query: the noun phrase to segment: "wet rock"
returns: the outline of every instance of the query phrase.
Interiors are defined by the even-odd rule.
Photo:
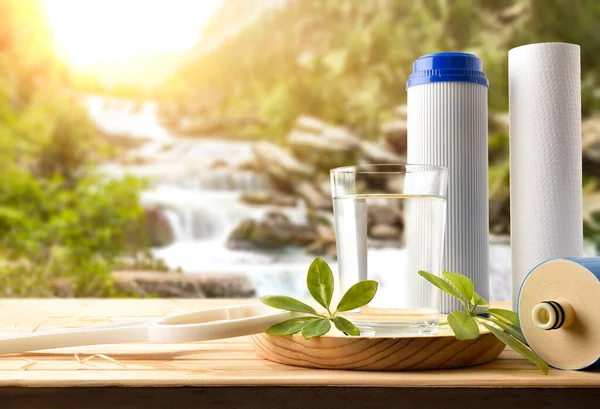
[[[298,130],[311,133],[315,133],[320,134],[324,132],[326,125],[320,120],[314,117],[306,115],[302,115],[296,120],[295,127]]]
[[[299,118],[293,130],[289,133],[287,141],[293,153],[304,162],[310,163],[319,168],[327,171],[332,168],[355,163],[357,155],[357,150],[359,142],[358,138],[347,130],[346,128],[327,125],[316,119],[304,116]]]
[[[310,150],[325,154],[328,153],[346,153],[351,151],[358,146],[358,139],[343,128],[327,128],[321,133],[312,133],[294,129],[288,136],[288,142],[293,151],[301,153],[305,150]]]
[[[304,200],[309,208],[332,211],[332,201],[331,196],[324,193],[318,187],[307,181],[303,181],[296,184],[294,188],[296,193]]]
[[[343,166],[354,162],[356,152],[354,147],[348,148],[341,143],[328,141],[324,139],[321,135],[306,133],[299,131],[293,131],[289,134],[288,141],[289,145],[295,156],[299,158],[302,162],[309,163],[322,170],[328,170],[337,167]]]
[[[327,243],[316,241],[306,248],[306,253],[316,256],[332,258],[333,260],[337,259],[337,249],[335,243]]]
[[[240,222],[230,234],[227,244],[229,248],[236,249],[276,249],[291,246],[304,247],[315,241],[317,236],[315,230],[309,225],[299,225],[295,224],[284,214],[280,212],[269,212],[260,220],[247,219]]]
[[[251,237],[255,227],[256,222],[252,219],[244,219],[238,223],[236,227],[231,231],[229,235],[228,242],[229,247],[233,247],[231,245],[235,244],[241,241],[245,241]],[[234,246],[235,250],[240,247]]]
[[[124,133],[113,133],[103,132],[100,137],[109,144],[109,145],[120,148],[124,151],[133,149],[138,148],[152,141],[150,138],[142,138],[134,136]]]
[[[364,159],[367,163],[374,164],[385,164],[404,163],[406,162],[406,158],[393,152],[386,146],[382,144],[378,144],[371,142],[366,141],[362,141],[360,145],[360,150]]]
[[[387,123],[382,126],[382,130],[383,136],[386,142],[392,149],[396,154],[406,155],[407,147],[407,122],[404,120],[395,120]]]
[[[328,249],[328,247],[323,243],[319,241],[316,241],[307,246],[305,250],[307,254],[310,254],[316,256],[323,256],[327,253]]]
[[[289,185],[293,179],[311,178],[314,173],[313,169],[309,166],[301,162],[285,150],[275,145],[268,142],[260,142],[253,146],[253,152],[257,162],[258,167],[268,174],[271,178]]]
[[[316,211],[313,209],[308,209],[306,213],[307,222],[317,230],[320,226],[324,226],[330,228],[334,227],[333,226],[330,216],[332,214],[324,212]]]
[[[395,113],[398,118],[403,120],[406,121],[408,116],[407,107],[407,105],[400,105],[396,107],[395,112]]]
[[[241,163],[237,166],[237,168],[238,170],[243,171],[251,171],[255,172],[259,170],[259,169],[257,165],[254,161],[246,161]]]
[[[169,298],[248,298],[255,296],[255,289],[246,276],[234,274],[197,274],[163,273],[144,271],[119,271],[112,273],[116,289],[128,295],[147,296],[155,296]]]
[[[329,172],[325,173],[327,174],[322,174],[317,178],[316,187],[317,185],[319,191],[328,198],[332,198],[332,189],[330,177]]]
[[[282,193],[277,192],[275,193],[258,192],[256,193],[245,193],[240,196],[240,201],[248,204],[255,205],[271,205],[285,207],[296,207],[298,200],[296,197]]]
[[[369,236],[376,239],[387,240],[391,240],[400,238],[401,232],[400,228],[393,226],[385,224],[376,224],[371,228],[369,232]]]
[[[220,118],[213,118],[203,115],[199,116],[193,115],[194,116],[184,118],[180,121],[179,126],[172,130],[182,136],[190,136],[195,137],[216,134],[220,134],[224,137],[232,137],[239,140],[242,136],[237,133],[241,129],[249,126],[260,125],[265,125],[261,119],[254,117],[241,117],[224,119]]]
[[[402,213],[399,209],[388,206],[380,205],[370,204],[367,211],[368,223],[370,225],[387,225],[397,227],[403,227],[403,217]]]
[[[389,179],[386,182],[385,189],[387,192],[394,193],[403,192],[404,190],[404,179],[400,177],[397,177]]]
[[[214,170],[214,169],[218,169],[227,168],[229,165],[230,164],[226,161],[221,159],[213,161],[209,166],[209,169]]]
[[[323,225],[319,225],[317,228],[317,239],[312,243],[306,247],[306,252],[313,255],[318,256],[325,256],[330,257],[336,259],[337,257],[336,239],[335,232],[332,227],[330,227]]]
[[[175,233],[165,212],[160,206],[145,209],[145,218],[146,226],[149,242],[152,247],[161,247],[166,246],[174,242],[175,238]]]

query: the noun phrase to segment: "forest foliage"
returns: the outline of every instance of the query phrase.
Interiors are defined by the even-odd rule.
[[[164,94],[176,105],[183,116],[198,110],[218,121],[230,121],[236,118],[252,118],[247,127],[233,130],[241,134],[281,141],[299,114],[310,114],[327,121],[351,127],[362,138],[372,139],[378,136],[382,123],[393,116],[394,107],[406,101],[405,85],[414,60],[421,55],[441,51],[471,51],[481,58],[490,81],[489,106],[492,112],[508,111],[507,57],[509,48],[532,42],[559,41],[580,44],[582,49],[582,68],[584,115],[588,115],[599,106],[597,68],[600,64],[600,40],[596,30],[600,15],[600,3],[592,0],[424,0],[408,1],[386,0],[288,0],[283,6],[265,13],[260,19],[231,37],[223,38],[219,46],[193,57],[164,88]],[[205,33],[205,41],[212,40],[224,29],[211,23]],[[236,0],[224,0],[221,9],[240,7]],[[228,20],[222,17],[219,24],[226,25]],[[216,16],[233,14],[222,12]]]
[[[114,293],[110,272],[121,258],[127,255],[135,256],[148,248],[141,225],[144,214],[139,202],[139,193],[144,184],[133,177],[122,180],[108,180],[97,174],[95,164],[111,150],[103,141],[98,131],[90,121],[73,87],[70,71],[55,58],[44,15],[38,2],[31,0],[18,1],[0,0],[0,119],[0,296],[47,296],[56,293],[83,296],[106,296]]]

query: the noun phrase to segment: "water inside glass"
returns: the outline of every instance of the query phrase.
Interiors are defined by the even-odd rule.
[[[345,195],[344,189],[335,189],[335,182],[332,174],[334,186],[334,207],[339,270],[339,288],[343,292],[357,282],[368,279],[379,281],[379,287],[375,298],[365,307],[344,315],[361,329],[361,335],[386,335],[431,334],[437,332],[438,316],[438,290],[419,275],[419,269],[440,275],[446,211],[446,197],[439,194],[412,194],[415,190],[406,189],[406,177],[402,174],[402,193],[383,193],[379,191]],[[445,192],[420,188],[419,191],[436,193]],[[348,177],[344,177],[347,185]]]

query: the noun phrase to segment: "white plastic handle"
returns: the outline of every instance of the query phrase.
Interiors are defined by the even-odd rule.
[[[158,342],[171,343],[192,342],[233,337],[262,333],[271,326],[294,316],[291,312],[277,310],[261,304],[243,305],[217,308],[176,315],[157,320],[149,320],[94,326],[86,328],[42,332],[15,336],[8,338],[0,339],[0,355],[14,353],[57,348],[93,345],[141,342]]]
[[[263,332],[271,326],[291,318],[294,313],[277,310],[261,304],[251,304],[213,309],[172,316],[156,322],[148,327],[148,337],[150,342],[168,342],[172,343],[200,341],[235,337],[249,335]]]
[[[97,329],[93,328],[76,330],[60,331],[52,331],[16,336],[4,339],[0,339],[0,355],[14,353],[48,349],[90,345],[141,342],[148,341],[147,326],[130,326],[128,327],[120,327]]]

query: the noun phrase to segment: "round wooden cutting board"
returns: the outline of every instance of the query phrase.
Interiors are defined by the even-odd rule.
[[[492,334],[484,330],[476,340],[458,341],[450,329],[441,328],[437,335],[398,337],[362,337],[326,336],[306,340],[299,334],[288,336],[276,336],[264,334],[257,334],[250,337],[257,352],[262,358],[275,362],[290,365],[315,368],[330,369],[374,370],[394,371],[456,368],[483,364],[494,360],[503,350],[505,345]]]

